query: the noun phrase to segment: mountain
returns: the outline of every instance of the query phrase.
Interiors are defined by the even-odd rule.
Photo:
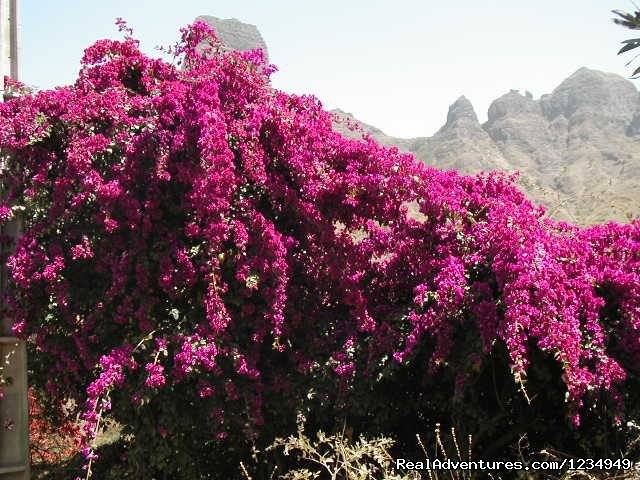
[[[375,127],[358,121],[351,114],[338,110],[334,111],[338,119],[335,128],[346,135],[357,138],[366,132],[384,145],[396,146],[429,165],[444,169],[454,169],[466,174],[493,171],[520,172],[520,185],[533,200],[546,206],[551,217],[587,225],[613,220],[626,222],[630,216],[640,216],[640,94],[632,83],[620,76],[582,67],[549,93],[536,100],[528,91],[523,95],[516,90],[512,90],[493,101],[488,109],[488,121],[481,125],[470,101],[462,95],[451,105],[444,125],[431,137],[407,138],[392,137]],[[234,19],[224,20],[209,16],[198,17],[214,27],[223,42],[233,49],[267,48],[257,28]],[[348,128],[347,122],[359,124],[360,132]]]
[[[266,44],[261,34],[256,26],[242,22],[235,18],[229,19],[221,19],[217,17],[208,15],[197,16],[196,21],[203,21],[215,29],[220,40],[228,47],[235,50],[244,51],[259,48],[263,49],[268,60],[268,52]]]
[[[551,92],[535,101],[529,91],[523,95],[514,89],[493,101],[488,109],[488,121],[481,125],[471,103],[463,95],[450,106],[445,124],[433,136],[412,139],[394,138],[377,129],[361,124],[364,130],[386,145],[395,145],[428,164],[443,169],[454,169],[467,174],[496,170],[521,173],[520,185],[532,199],[546,206],[551,217],[586,225],[613,220],[627,221],[629,215],[640,216],[640,94],[632,83],[620,76],[582,67]],[[337,115],[346,116],[357,122],[352,116],[336,110]]]

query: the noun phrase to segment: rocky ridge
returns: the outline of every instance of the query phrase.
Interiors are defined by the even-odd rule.
[[[411,139],[389,137],[378,129],[370,130],[363,124],[363,129],[386,145],[396,145],[430,165],[445,169],[454,169],[466,174],[475,174],[483,171],[500,170],[521,173],[521,186],[532,199],[546,206],[551,217],[586,225],[610,221],[625,221],[640,214],[640,95],[634,84],[620,76],[582,67],[551,92],[535,100],[529,92],[512,90],[493,101],[489,108],[487,122],[480,124],[471,103],[463,95],[451,105],[445,124],[433,136]]]

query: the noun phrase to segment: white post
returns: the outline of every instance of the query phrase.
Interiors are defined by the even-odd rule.
[[[3,397],[0,401],[0,480],[28,480],[30,476],[30,463],[28,429],[27,359],[25,343],[12,336],[11,325],[3,318],[0,324],[0,372],[6,383],[2,388]],[[4,75],[19,80],[19,0],[0,0],[0,101],[4,101]],[[4,261],[10,252],[6,247],[1,247],[0,256],[3,260],[0,272],[0,300],[6,289],[7,271]],[[15,220],[1,230],[0,234],[12,236],[15,240],[19,235],[21,227],[19,220]]]

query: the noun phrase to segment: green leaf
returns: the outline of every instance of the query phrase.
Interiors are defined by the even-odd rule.
[[[630,50],[637,48],[640,44],[640,39],[634,39],[627,41],[621,43],[627,43],[619,50],[618,55]]]
[[[618,10],[614,10],[611,12],[620,17],[621,18],[614,18],[613,22],[631,29],[640,29],[640,12],[635,12],[635,15]]]

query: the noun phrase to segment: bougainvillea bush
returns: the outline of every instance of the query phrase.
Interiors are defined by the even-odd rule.
[[[128,32],[123,41],[101,40],[86,50],[76,84],[14,98],[0,106],[4,199],[0,212],[2,223],[20,216],[24,231],[9,261],[11,280],[8,303],[16,334],[29,340],[34,382],[82,411],[87,478],[105,461],[112,476],[138,478],[205,478],[233,465],[276,437],[289,434],[301,418],[317,429],[339,419],[359,431],[375,430],[412,443],[417,429],[448,417],[462,418],[492,442],[507,429],[541,432],[532,419],[548,419],[567,446],[590,425],[624,426],[637,399],[640,352],[640,223],[609,224],[586,229],[550,220],[503,175],[463,176],[426,167],[406,154],[376,144],[372,139],[348,140],[332,130],[333,118],[314,97],[287,94],[273,89],[268,79],[273,70],[260,51],[228,52],[204,23],[189,27],[173,51],[180,64],[144,56]],[[122,424],[121,442],[100,461],[93,442],[107,416]],[[572,448],[587,451],[596,440],[585,435]]]

